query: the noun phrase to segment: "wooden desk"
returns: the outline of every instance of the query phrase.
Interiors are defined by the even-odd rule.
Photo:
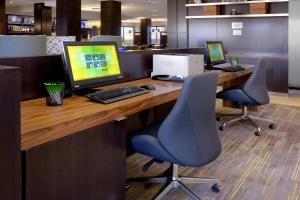
[[[34,147],[81,131],[86,129],[112,121],[141,111],[156,106],[175,100],[178,95],[182,85],[181,83],[172,82],[156,81],[149,79],[143,79],[135,81],[103,87],[104,88],[110,88],[125,85],[135,85],[139,86],[145,84],[152,84],[157,88],[150,93],[133,98],[107,105],[100,104],[90,101],[83,97],[76,96],[64,100],[64,105],[59,107],[46,107],[44,98],[22,102],[21,107],[21,150],[27,150]],[[239,84],[239,78],[249,75],[253,70],[249,68],[246,70],[234,73],[230,73],[220,72],[218,83],[220,85],[225,85],[229,87],[228,83],[235,84]]]
[[[23,153],[23,178],[26,183],[26,198],[29,200],[81,199],[87,200],[102,199],[125,199],[126,161],[126,132],[124,126],[124,121],[117,120],[147,109],[161,105],[168,102],[176,100],[182,86],[182,83],[158,81],[154,81],[150,79],[144,79],[135,81],[104,87],[107,88],[123,85],[135,85],[152,84],[157,88],[151,93],[107,105],[92,102],[83,97],[72,97],[64,100],[64,106],[56,107],[47,107],[44,98],[21,103],[21,146]],[[228,73],[220,72],[218,83],[222,85],[233,80],[237,80],[242,78],[251,74],[252,68],[246,70],[234,73]]]

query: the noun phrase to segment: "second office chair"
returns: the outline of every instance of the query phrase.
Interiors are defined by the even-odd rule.
[[[266,77],[267,75],[267,66],[263,64],[262,60],[257,60],[253,73],[244,85],[223,90],[217,94],[217,98],[223,99],[225,100],[229,100],[237,104],[242,105],[242,112],[239,114],[235,114],[237,117],[225,122],[220,126],[220,130],[224,130],[224,128],[228,125],[238,121],[248,121],[252,123],[252,125],[256,127],[256,132],[254,133],[258,136],[261,135],[261,128],[256,124],[254,120],[264,121],[269,123],[269,128],[272,129],[274,128],[274,122],[271,120],[251,115],[249,115],[248,110],[248,106],[259,106],[267,104],[271,101],[269,97],[266,83],[267,83]],[[232,114],[224,114],[220,116],[225,116],[227,115],[232,116]]]
[[[194,199],[201,199],[185,184],[192,183],[211,183],[213,191],[218,192],[220,185],[219,181],[215,179],[188,177],[179,177],[178,172],[179,166],[200,167],[205,165],[215,160],[219,155],[221,151],[221,145],[216,127],[215,112],[216,92],[218,73],[213,72],[202,75],[189,76],[184,83],[183,88],[177,101],[171,112],[160,126],[156,126],[138,131],[132,139],[132,145],[135,151],[142,154],[153,158],[158,162],[167,162],[171,163],[169,173],[164,174],[167,176],[155,177],[137,178],[129,179],[127,183],[136,182],[161,183],[165,184],[154,198],[156,200],[163,199],[172,188],[180,188],[187,194]]]

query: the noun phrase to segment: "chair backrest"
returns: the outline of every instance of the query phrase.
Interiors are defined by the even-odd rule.
[[[267,73],[267,65],[265,65],[263,60],[257,60],[255,68],[252,74],[243,87],[245,93],[251,98],[259,104],[263,105],[269,103],[270,99],[268,94],[267,85],[267,79],[266,81]]]
[[[195,75],[188,77],[184,84],[181,92],[176,103],[171,112],[162,124],[158,133],[158,138],[163,147],[174,157],[185,166],[201,166],[217,158],[221,151],[221,146],[216,127],[215,112],[216,93],[218,74],[217,72],[212,72],[201,75]]]
[[[103,35],[102,35],[100,35],[92,37],[92,41],[97,41],[108,42],[113,41],[117,43],[118,48],[122,48],[122,37],[120,36]]]

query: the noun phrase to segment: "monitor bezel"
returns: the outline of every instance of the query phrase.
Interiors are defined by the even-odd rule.
[[[222,41],[206,41],[205,44],[206,50],[208,55],[207,55],[209,58],[212,65],[214,65],[226,63],[226,56],[224,50],[223,44]],[[221,44],[222,52],[223,50],[224,60],[216,61],[212,61],[210,57],[210,52],[208,46],[210,44],[217,44],[215,43],[219,43]]]
[[[120,62],[118,50],[117,43],[113,41],[111,42],[101,42],[97,41],[87,42],[71,42],[67,41],[69,42],[63,42],[64,46],[65,69],[68,74],[71,85],[71,89],[73,90],[77,90],[89,88],[94,88],[110,84],[116,83],[122,79],[124,78],[122,67]],[[116,75],[101,77],[85,80],[75,81],[73,75],[68,48],[70,46],[104,46],[107,45],[113,45],[115,48],[116,53],[118,61],[120,68],[120,74]]]

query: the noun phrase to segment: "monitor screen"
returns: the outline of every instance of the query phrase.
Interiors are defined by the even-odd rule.
[[[122,78],[122,73],[120,65],[118,56],[116,43],[112,42],[65,42],[64,46],[66,61],[66,65],[71,81],[72,88],[75,89],[94,87],[102,85],[106,82]]]
[[[81,20],[81,28],[84,29],[86,28],[86,21],[85,20]]]
[[[28,25],[34,25],[34,17],[26,16],[25,15],[23,22],[23,24]]]
[[[218,42],[218,41],[216,42],[206,42],[206,46],[210,59],[210,60],[212,64],[216,64],[225,63],[226,61],[225,54],[224,54],[222,42]]]
[[[23,17],[15,15],[8,15],[8,19],[7,17],[8,22],[6,23],[11,24],[22,24],[23,22]]]

